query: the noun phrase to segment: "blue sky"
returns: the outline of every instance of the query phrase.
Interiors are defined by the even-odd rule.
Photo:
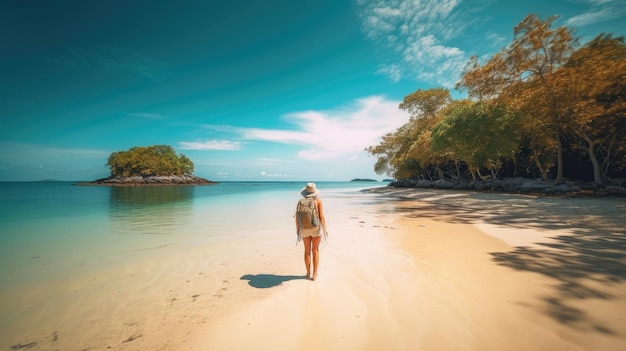
[[[416,90],[447,86],[456,98],[463,96],[452,89],[470,55],[489,57],[511,41],[513,27],[531,12],[541,16],[560,15],[556,25],[569,25],[584,42],[603,32],[625,35],[626,12],[623,0],[470,0],[338,0],[294,1],[290,0],[174,1],[34,1],[0,0],[0,181],[61,180],[90,180],[110,175],[105,163],[110,153],[136,146],[167,144],[194,161],[196,175],[213,180],[347,180],[360,177],[384,179],[372,170],[376,160],[363,150],[378,143],[381,136],[407,122],[409,116],[397,108],[403,97]]]

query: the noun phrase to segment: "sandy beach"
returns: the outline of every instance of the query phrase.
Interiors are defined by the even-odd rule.
[[[165,261],[156,266],[111,267],[108,275],[59,282],[59,292],[69,287],[83,300],[52,291],[31,293],[68,298],[64,308],[76,308],[75,315],[38,326],[39,335],[12,335],[10,344],[33,350],[59,349],[120,350],[549,350],[626,350],[626,234],[625,199],[602,200],[509,196],[504,199],[495,194],[378,188],[365,195],[367,204],[335,207],[336,198],[325,202],[330,239],[321,246],[320,276],[316,282],[305,279],[301,243],[296,247],[292,219],[261,230],[260,237],[244,237],[228,243],[199,242],[184,249],[184,256],[168,255],[169,246],[146,251],[146,256],[157,250]]]
[[[611,209],[581,208],[579,213],[568,212],[567,199],[556,199],[537,204],[536,199],[519,197],[512,207],[498,201],[489,201],[491,194],[482,199],[463,193],[429,192],[418,197],[412,189],[378,191],[392,197],[379,202],[373,213],[362,213],[343,221],[331,214],[329,222],[338,225],[330,243],[322,248],[321,274],[318,281],[285,281],[273,288],[275,292],[252,303],[244,303],[227,315],[209,324],[193,349],[270,350],[555,350],[626,350],[626,294],[624,248],[624,202]],[[278,272],[250,279],[250,289],[263,290],[251,283],[279,282],[286,267],[282,261]],[[299,256],[296,252],[288,258],[297,261]],[[563,218],[571,218],[571,223],[562,222]],[[607,221],[601,215],[611,217],[613,221]]]

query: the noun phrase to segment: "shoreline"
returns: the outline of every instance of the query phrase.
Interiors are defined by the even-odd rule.
[[[395,188],[420,189],[434,189],[468,191],[479,191],[484,192],[522,194],[548,196],[561,196],[566,197],[589,196],[611,196],[626,197],[626,181],[622,180],[611,181],[610,184],[600,184],[592,182],[567,180],[557,184],[554,180],[546,180],[526,178],[505,178],[503,179],[471,180],[455,179],[457,180],[425,180],[403,179],[392,182],[388,185]]]
[[[203,185],[214,185],[219,183],[196,176],[192,175],[183,175],[181,176],[140,176],[118,177],[110,177],[99,179],[89,182],[75,182],[74,185],[81,186],[167,186],[188,185],[192,186]]]

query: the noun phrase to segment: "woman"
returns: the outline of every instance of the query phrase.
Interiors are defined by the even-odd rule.
[[[300,200],[296,212],[296,229],[299,237],[301,237],[304,243],[304,259],[307,277],[315,281],[318,275],[319,255],[319,246],[321,239],[321,231],[324,230],[324,234],[327,235],[322,201],[318,196],[320,192],[316,187],[315,183],[307,183],[305,187],[301,190],[301,195],[306,199],[310,199],[310,201]],[[313,212],[308,220],[313,224],[305,223],[300,214],[306,206],[307,201],[311,204]],[[311,262],[313,265],[313,273],[311,276]]]

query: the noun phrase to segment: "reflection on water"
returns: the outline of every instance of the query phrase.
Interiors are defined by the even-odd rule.
[[[115,231],[124,234],[176,234],[177,229],[191,221],[192,215],[192,204],[194,190],[193,186],[157,186],[153,187],[110,187],[110,214]]]
[[[154,205],[175,202],[187,201],[193,198],[194,186],[174,186],[122,187],[115,186],[117,187],[111,187],[111,202],[113,206],[120,205]]]

